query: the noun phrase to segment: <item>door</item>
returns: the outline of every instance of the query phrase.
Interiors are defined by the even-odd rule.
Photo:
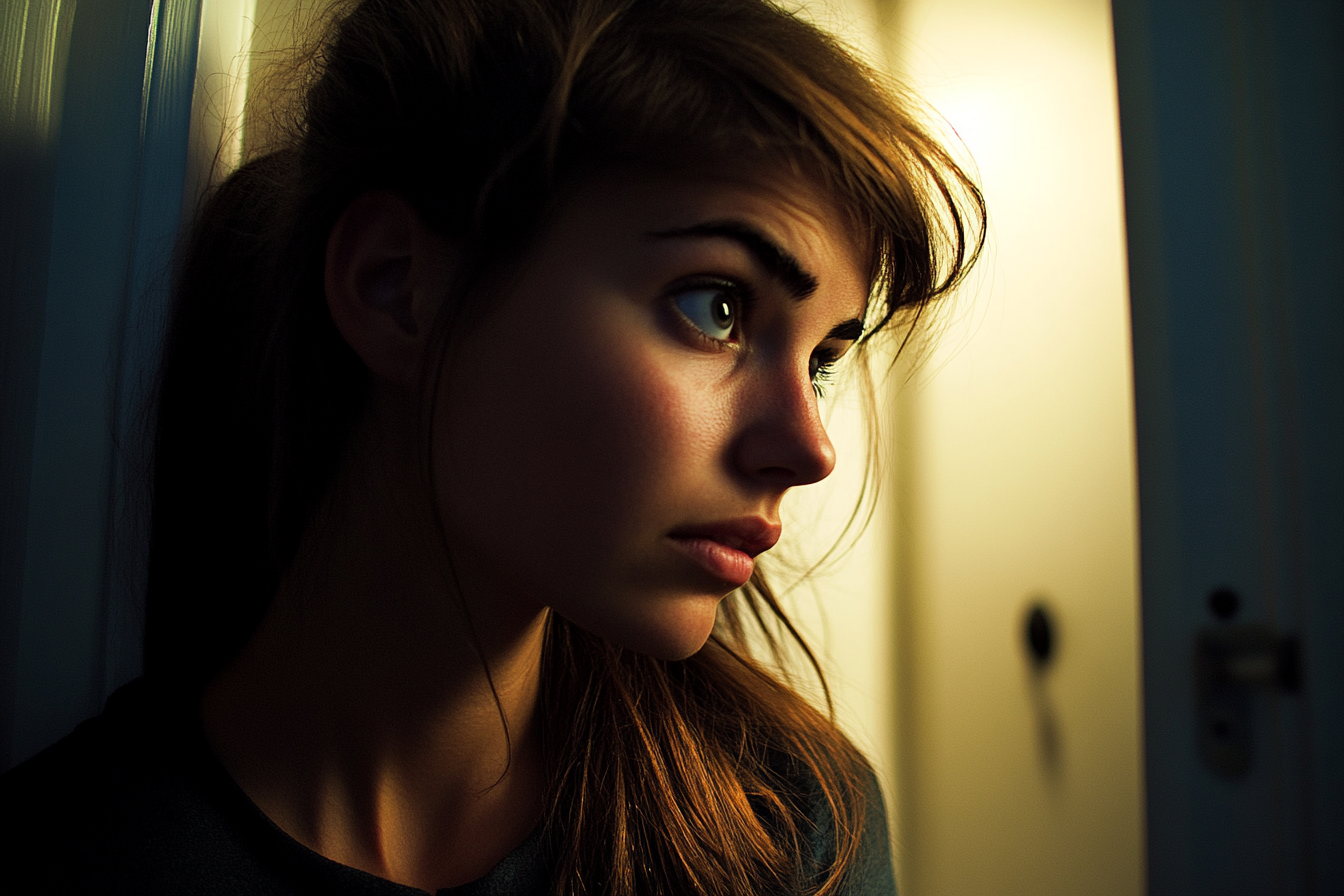
[[[1153,894],[1344,894],[1344,500],[1344,90],[1344,6],[1336,2],[1162,2],[1115,0],[1115,14],[1130,251],[1140,477],[1149,891]]]

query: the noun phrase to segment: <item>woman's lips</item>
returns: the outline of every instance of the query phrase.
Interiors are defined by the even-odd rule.
[[[682,536],[671,536],[670,539],[674,545],[713,576],[734,588],[741,587],[749,580],[754,568],[754,559],[747,553],[706,537]]]
[[[682,552],[712,575],[734,588],[741,587],[749,580],[754,568],[754,556],[772,547],[780,539],[781,525],[753,517],[679,529],[669,534],[670,539]]]

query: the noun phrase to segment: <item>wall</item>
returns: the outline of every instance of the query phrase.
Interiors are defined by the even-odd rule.
[[[897,469],[900,875],[907,896],[998,894],[1136,894],[1143,886],[1136,512],[1128,305],[1110,5],[1103,0],[911,0],[897,7],[889,47],[915,88],[959,135],[979,171],[991,216],[990,236],[980,271],[949,313],[937,344],[896,401],[901,453]],[[1025,610],[1036,601],[1047,606],[1055,623],[1056,655],[1041,669],[1028,658],[1023,635]]]
[[[949,303],[923,351],[896,368],[880,398],[887,473],[882,499],[867,531],[793,594],[793,608],[825,656],[841,723],[873,757],[887,791],[901,891],[906,896],[976,896],[980,894],[1137,894],[1144,887],[1133,411],[1116,95],[1109,4],[1101,0],[916,0],[876,2],[807,3],[806,12],[871,60],[897,71],[931,107],[927,118],[961,148],[984,188],[992,222],[985,257],[966,288]],[[835,542],[860,491],[865,435],[855,395],[830,402],[830,428],[841,458],[833,479],[791,498],[795,555],[817,559]],[[1026,608],[1040,600],[1056,622],[1056,654],[1043,669],[1028,659],[1023,631]]]

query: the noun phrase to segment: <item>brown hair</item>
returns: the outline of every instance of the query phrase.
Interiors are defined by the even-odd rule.
[[[467,271],[441,328],[446,335],[474,300],[489,300],[488,279],[526,246],[560,188],[589,172],[633,164],[694,171],[761,158],[790,164],[837,197],[870,241],[872,295],[865,340],[898,317],[912,327],[930,302],[953,287],[978,254],[985,210],[977,189],[870,69],[817,29],[761,0],[366,0],[340,11],[314,53],[286,138],[234,174],[210,199],[184,256],[160,383],[145,659],[146,674],[196,690],[240,649],[253,632],[321,499],[362,400],[367,374],[326,313],[320,273],[327,235],[340,212],[363,191],[387,188],[405,197],[429,225],[462,240]],[[866,764],[836,727],[750,655],[748,629],[796,634],[761,574],[725,601],[710,644],[685,662],[660,661],[610,645],[551,614],[542,669],[551,783],[545,832],[555,864],[556,893],[835,893],[855,857],[866,813]]]

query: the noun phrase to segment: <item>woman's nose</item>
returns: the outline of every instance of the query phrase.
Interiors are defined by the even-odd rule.
[[[835,451],[820,417],[817,399],[811,379],[804,375],[760,377],[754,388],[745,391],[739,408],[740,418],[745,421],[736,443],[736,464],[745,476],[781,489],[816,482],[828,476],[835,467]]]

